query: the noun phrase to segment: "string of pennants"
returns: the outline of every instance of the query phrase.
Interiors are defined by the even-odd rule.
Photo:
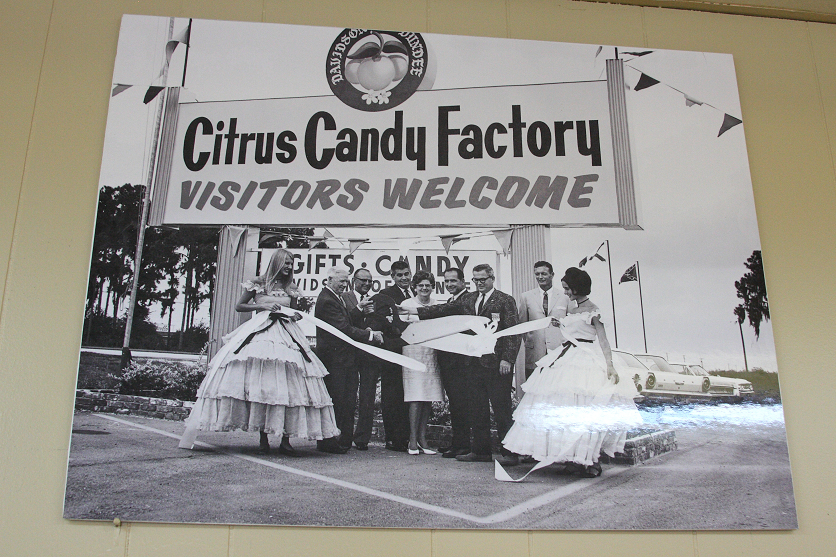
[[[724,114],[724,118],[718,133],[719,137],[732,128],[742,123],[741,119],[731,115],[707,102],[701,101],[685,92],[655,78],[634,67],[630,66],[625,63],[625,67],[629,68],[639,73],[639,78],[633,89],[634,93],[658,84],[660,84],[683,95],[685,101],[686,107],[699,106],[706,106]],[[621,53],[624,55],[630,55],[634,57],[633,59],[645,56],[653,53],[653,50],[645,51],[630,51]],[[596,52],[595,59],[602,51],[603,47],[600,46]]]
[[[429,236],[423,237],[392,237],[380,239],[358,238],[338,238],[326,228],[321,236],[310,236],[298,234],[279,232],[269,232],[260,239],[290,238],[308,241],[309,249],[326,240],[332,240],[349,246],[349,252],[353,253],[364,244],[378,241],[397,242],[399,252],[408,252],[414,244],[431,241],[440,240],[447,254],[455,243],[479,237],[493,236],[497,240],[504,255],[510,254],[512,246],[512,241],[514,230],[521,227],[512,227],[504,229],[492,230],[488,232],[480,232]]]
[[[184,44],[188,45],[190,37],[191,25],[191,21],[188,26],[183,29],[168,41],[165,48],[165,62],[159,73],[149,86],[143,100],[144,105],[149,103],[166,87],[163,85],[158,85],[164,75],[174,53],[180,44]],[[133,84],[114,83],[111,93],[111,98],[134,86]]]

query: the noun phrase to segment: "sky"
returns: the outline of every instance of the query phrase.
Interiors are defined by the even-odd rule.
[[[640,91],[627,90],[628,116],[641,230],[578,228],[551,228],[551,253],[543,257],[552,261],[559,275],[609,240],[608,262],[593,261],[585,267],[593,279],[592,299],[600,307],[612,345],[634,352],[645,352],[642,307],[648,352],[665,356],[674,362],[703,363],[707,369],[743,369],[740,331],[732,311],[737,304],[734,283],[746,272],[744,262],[760,245],[742,124],[717,137],[725,114],[741,118],[732,56],[724,54],[657,50],[640,58],[628,53],[649,50],[622,46],[617,48],[625,63],[625,80],[632,89],[643,72],[662,83]],[[287,25],[194,21],[182,99],[201,102],[220,100],[332,95],[326,81],[298,71],[298,67],[324,68],[324,53],[305,46],[312,37],[332,42],[338,30]],[[500,39],[423,34],[438,69],[431,87],[436,90],[492,85],[512,85],[603,79],[606,59],[614,56],[616,47],[509,40],[490,57],[480,55]],[[148,85],[159,84],[169,18],[125,16],[112,81],[135,86],[111,98],[99,185],[146,183],[157,105],[141,103]],[[441,248],[438,229],[351,229],[330,229],[333,234],[373,239],[371,247],[397,247],[391,236],[423,238],[420,248]],[[759,340],[745,323],[743,331],[749,366],[777,371],[771,325],[763,323]],[[170,61],[169,85],[179,85],[183,75],[185,49],[180,45]],[[619,276],[637,261],[641,272],[641,299],[637,282],[618,284]],[[491,235],[461,243],[463,249],[500,249]],[[189,22],[178,18],[173,28],[176,36]],[[685,95],[702,103],[686,107]]]

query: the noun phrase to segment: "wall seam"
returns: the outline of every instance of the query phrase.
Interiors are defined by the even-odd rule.
[[[11,272],[11,264],[17,230],[17,226],[24,180],[27,173],[28,158],[32,142],[32,136],[35,118],[35,114],[37,109],[41,83],[43,75],[46,52],[50,34],[55,4],[55,0],[52,0],[50,9],[46,35],[44,40],[34,99],[33,100],[29,131],[27,137],[21,176],[19,183],[17,199],[12,227],[11,240],[9,247],[8,257],[6,263],[6,270],[5,275],[2,279],[3,284],[2,295],[0,298],[0,329],[2,329],[3,319],[3,312],[9,277]]]
[[[832,187],[836,188],[836,167],[834,164],[834,150],[831,140],[822,91],[822,84],[820,80],[818,64],[810,30],[811,22],[805,22],[805,33],[807,38],[816,86],[816,91],[823,122],[829,156],[829,163],[831,171]]]

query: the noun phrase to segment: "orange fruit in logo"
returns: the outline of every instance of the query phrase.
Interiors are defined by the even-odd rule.
[[[408,63],[406,57],[394,55],[390,57],[395,66],[395,75],[394,80],[397,81],[401,79],[406,75],[408,67]]]
[[[396,66],[388,56],[379,56],[374,58],[368,58],[362,61],[358,69],[357,73],[360,85],[368,90],[375,91],[381,91],[391,84],[395,77],[396,73]]]
[[[353,84],[359,84],[358,72],[361,62],[362,61],[356,60],[350,60],[345,66],[345,76],[348,81]]]

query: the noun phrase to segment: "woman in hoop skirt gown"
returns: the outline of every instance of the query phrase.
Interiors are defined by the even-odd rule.
[[[503,441],[504,448],[519,454],[530,455],[542,463],[564,463],[585,477],[597,477],[603,471],[598,461],[601,451],[610,456],[624,449],[627,431],[642,424],[642,419],[633,401],[636,391],[633,382],[626,378],[621,379],[613,366],[612,355],[598,308],[588,298],[591,288],[591,279],[586,272],[573,267],[568,269],[562,279],[563,292],[578,306],[569,309],[568,314],[559,320],[565,341],[563,348],[551,352],[538,362],[539,366],[521,387],[525,394],[513,415],[514,423]],[[596,336],[602,351],[592,350]]]
[[[310,348],[307,339],[296,322],[301,316],[297,314],[289,317],[274,313],[262,316],[262,312],[275,312],[283,308],[295,308],[300,293],[293,281],[293,255],[280,248],[272,256],[264,275],[243,283],[244,291],[236,306],[238,312],[258,312],[253,320],[264,321],[254,328],[252,322],[247,322],[223,338],[236,349],[219,352],[220,361],[214,361],[197,392],[198,398],[187,421],[187,426],[201,431],[228,431],[237,429],[260,432],[260,451],[269,452],[268,434],[282,434],[279,454],[298,456],[289,443],[289,436],[320,440],[336,437],[340,432],[336,425],[333,404],[323,380],[328,371]]]

